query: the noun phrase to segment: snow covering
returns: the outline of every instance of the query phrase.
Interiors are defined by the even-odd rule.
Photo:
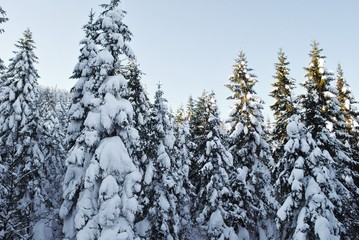
[[[329,153],[320,149],[315,142],[311,135],[297,117],[293,117],[288,124],[287,129],[289,139],[285,146],[285,153],[279,164],[281,171],[275,187],[279,191],[279,183],[282,182],[285,192],[281,191],[277,193],[279,198],[284,199],[277,211],[278,222],[283,238],[304,239],[315,237],[322,239],[339,239],[338,232],[340,227],[339,223],[334,214],[334,205],[332,201],[338,201],[336,190],[340,186],[335,178],[331,164],[332,160]]]

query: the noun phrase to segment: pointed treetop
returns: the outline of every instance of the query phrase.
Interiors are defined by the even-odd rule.
[[[247,96],[249,94],[257,94],[254,90],[254,86],[257,82],[256,77],[257,76],[252,73],[252,69],[247,66],[247,60],[245,55],[243,51],[241,51],[238,58],[236,60],[235,58],[235,63],[233,66],[233,73],[230,77],[229,79],[230,83],[225,85],[227,87],[233,92],[232,96],[228,97],[228,99],[240,99],[242,95],[243,96]]]
[[[305,87],[309,92],[314,91],[315,91],[321,94],[322,93],[328,90],[329,86],[329,84],[333,79],[332,73],[327,70],[324,66],[325,62],[325,56],[321,55],[322,49],[319,48],[319,44],[315,41],[310,45],[312,46],[312,50],[310,51],[309,55],[311,59],[309,66],[304,68],[307,73],[306,73],[305,77],[307,77],[307,80],[302,84],[301,85]]]
[[[311,45],[312,49],[310,53],[309,54],[310,58],[311,56],[313,61],[313,59],[322,58],[326,58],[325,56],[321,56],[320,53],[321,53],[323,49],[321,48],[319,48],[319,44],[318,42],[314,40]]]
[[[161,84],[160,80],[157,84],[157,89],[160,90],[161,90],[161,88],[163,84]]]
[[[112,10],[120,6],[121,0],[111,0],[109,4],[101,4],[100,6],[105,9],[104,13],[103,14],[109,10]]]
[[[161,89],[162,84],[159,82],[157,85],[157,89],[155,93],[155,104],[160,102],[161,101],[167,102],[167,100],[162,97],[164,93],[163,92]]]
[[[89,16],[89,19],[87,23],[83,26],[83,29],[86,35],[86,37],[91,37],[95,36],[94,33],[94,25],[93,27],[94,21],[95,13],[92,8],[91,8],[90,12],[88,18]]]
[[[342,64],[338,64],[337,68],[338,78],[343,78],[344,73],[342,68],[341,65]]]
[[[14,45],[19,48],[24,50],[31,51],[35,49],[35,43],[32,37],[32,31],[31,33],[30,29],[26,29],[23,34],[23,37],[18,40],[17,44]]]

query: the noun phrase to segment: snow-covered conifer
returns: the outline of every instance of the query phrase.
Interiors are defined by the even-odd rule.
[[[191,165],[191,169],[189,177],[191,181],[195,188],[195,192],[198,193],[200,187],[200,177],[199,172],[203,165],[198,161],[202,155],[206,150],[207,135],[209,130],[210,130],[209,121],[210,110],[209,107],[210,104],[209,95],[206,91],[203,91],[200,97],[195,101],[191,116],[189,123],[190,123],[190,130],[192,138],[193,146],[192,151],[193,157]],[[197,220],[193,219],[194,223]]]
[[[340,105],[336,96],[338,93],[330,84],[334,79],[333,74],[325,68],[325,57],[321,55],[322,50],[317,42],[313,42],[310,54],[311,60],[309,66],[305,68],[306,72],[306,81],[301,85],[305,87],[306,92],[299,97],[302,109],[300,113],[304,124],[310,129],[313,139],[323,153],[325,150],[333,160],[334,165],[338,180],[346,187],[340,191],[340,197],[344,205],[337,205],[334,209],[337,218],[343,225],[343,229],[341,229],[341,236],[347,236],[345,232],[353,226],[349,216],[353,214],[347,214],[353,212],[358,212],[358,207],[355,198],[359,191],[353,180],[354,173],[352,167],[353,163],[355,163],[348,153],[350,149],[345,143],[341,141],[346,134],[344,130],[345,128],[344,116],[340,109]]]
[[[289,75],[289,71],[290,71],[288,67],[289,63],[284,53],[281,48],[278,54],[278,63],[275,64],[276,75],[273,77],[277,80],[271,85],[275,88],[269,95],[275,99],[275,103],[272,105],[270,107],[274,114],[275,125],[272,134],[272,138],[275,143],[274,156],[275,159],[283,154],[283,147],[287,137],[286,128],[287,122],[292,115],[296,113],[296,107],[294,103],[294,95],[293,91],[294,85],[294,81]]]
[[[359,188],[358,190],[359,182],[359,145],[358,141],[359,137],[359,110],[355,107],[359,102],[355,99],[353,95],[350,87],[344,78],[344,74],[341,65],[338,65],[337,71],[337,75],[336,88],[338,93],[337,98],[340,106],[340,110],[344,117],[344,126],[341,126],[341,131],[345,133],[337,136],[337,138],[350,150],[346,152],[350,156],[351,160],[347,165],[350,170],[351,174],[350,174],[353,179],[354,185],[358,189],[352,188],[353,199],[357,199],[359,196]],[[359,221],[355,220],[359,218],[359,204],[354,200],[353,204],[348,204],[344,206],[345,208],[349,207],[348,214],[342,213],[341,216],[342,216],[346,226],[346,235],[350,238],[354,238],[356,235],[357,229],[359,229]]]
[[[273,165],[273,161],[269,145],[264,138],[266,133],[264,127],[264,121],[262,113],[263,105],[263,101],[257,97],[254,88],[256,82],[255,75],[250,72],[253,70],[248,67],[245,55],[242,51],[233,67],[233,75],[229,78],[230,83],[225,85],[232,91],[232,95],[228,99],[236,101],[230,113],[227,122],[229,125],[229,136],[230,150],[233,156],[233,165],[235,169],[230,176],[230,184],[233,193],[228,205],[229,210],[229,224],[234,227],[237,231],[246,232],[253,238],[257,238],[262,237],[273,238],[272,231],[273,227],[270,221],[274,214],[273,209],[276,205],[272,196],[271,177],[270,169]]]
[[[214,93],[211,93],[208,97],[205,103],[207,107],[206,108],[208,114],[203,114],[209,118],[205,120],[207,121],[209,126],[205,129],[206,139],[206,145],[198,161],[201,167],[198,173],[200,181],[199,182],[198,194],[195,201],[196,216],[196,220],[202,230],[209,239],[228,239],[229,227],[224,223],[229,213],[227,211],[224,207],[224,202],[226,202],[230,195],[229,178],[229,173],[230,169],[233,165],[233,159],[231,154],[227,149],[225,145],[225,136],[223,131],[221,128],[221,123]]]
[[[177,185],[178,172],[176,168],[176,162],[172,155],[173,148],[175,140],[172,123],[169,118],[169,112],[166,104],[167,100],[163,96],[163,92],[159,86],[155,94],[155,98],[150,117],[148,142],[145,150],[148,154],[147,166],[144,178],[144,188],[140,198],[143,205],[141,221],[137,224],[137,228],[141,236],[146,236],[152,239],[178,239],[179,230],[181,221],[179,213]],[[149,227],[145,228],[146,224]]]
[[[138,133],[132,126],[133,110],[131,103],[126,99],[128,94],[127,81],[122,74],[124,67],[121,62],[123,57],[133,57],[128,45],[130,32],[122,22],[125,13],[119,7],[119,0],[113,0],[108,4],[102,4],[103,11],[91,28],[95,40],[89,43],[97,50],[81,52],[90,54],[90,61],[84,60],[85,69],[81,69],[82,63],[81,57],[76,68],[80,67],[81,74],[76,85],[76,89],[79,93],[78,98],[74,98],[73,105],[80,102],[80,107],[87,106],[86,112],[81,109],[69,112],[78,115],[84,120],[78,124],[79,128],[72,128],[82,131],[72,137],[74,143],[71,147],[66,163],[67,168],[63,184],[64,198],[60,211],[60,215],[64,220],[63,231],[66,239],[136,239],[134,228],[135,217],[138,207],[138,203],[136,193],[140,191],[141,175],[129,154],[128,147],[136,144]]]
[[[98,51],[98,46],[96,46],[94,38],[95,38],[95,33],[93,24],[94,20],[94,14],[91,10],[89,17],[89,21],[83,28],[85,32],[85,38],[80,41],[80,44],[82,44],[78,61],[73,71],[71,78],[78,80],[74,86],[71,90],[72,96],[72,102],[71,106],[69,110],[70,122],[68,128],[68,143],[70,148],[74,145],[77,138],[80,134],[84,127],[84,122],[88,113],[92,108],[94,104],[90,100],[94,97],[90,94],[94,86],[95,81],[93,77],[95,67],[95,63]]]
[[[293,116],[288,123],[287,127],[288,140],[284,147],[285,153],[278,163],[279,175],[276,181],[275,186],[276,197],[280,204],[277,214],[277,222],[279,227],[280,239],[339,239],[340,224],[334,213],[336,206],[340,205],[340,197],[338,191],[341,185],[337,179],[333,166],[333,160],[328,152],[319,147],[303,123],[300,122],[297,116]]]
[[[151,105],[148,96],[143,87],[141,82],[141,78],[143,74],[136,63],[131,59],[124,70],[124,75],[128,82],[128,92],[127,99],[131,104],[133,108],[134,112],[133,121],[133,127],[138,131],[139,137],[139,143],[135,146],[132,147],[134,148],[130,154],[135,158],[137,164],[141,166],[141,171],[144,171],[143,167],[143,163],[146,159],[145,145],[147,141],[148,134],[147,133],[148,128],[147,127],[149,120],[150,109]]]
[[[40,170],[43,163],[43,155],[40,149],[38,141],[38,129],[37,125],[38,121],[37,98],[38,93],[37,82],[39,76],[35,67],[35,63],[37,63],[37,58],[34,53],[35,46],[30,29],[26,30],[15,46],[18,48],[13,57],[4,76],[4,81],[1,85],[0,112],[0,153],[1,157],[0,168],[0,237],[4,239],[29,239],[33,233],[33,226],[40,217],[37,211],[43,199],[40,183]]]
[[[341,141],[347,141],[350,146],[353,160],[359,161],[359,145],[357,139],[359,139],[359,110],[356,106],[359,102],[355,98],[350,87],[346,81],[344,77],[343,69],[339,63],[337,70],[337,75],[336,88],[338,93],[337,96],[338,102],[339,100],[340,109],[344,117],[345,126],[344,131],[348,134],[344,136],[349,137]]]
[[[174,169],[177,171],[176,184],[176,191],[178,198],[177,208],[179,209],[179,213],[181,220],[180,224],[180,228],[179,239],[188,239],[190,233],[192,229],[191,222],[191,209],[193,205],[194,188],[189,178],[189,173],[192,160],[193,156],[191,149],[193,149],[193,142],[191,142],[191,135],[189,127],[189,121],[183,118],[182,121],[178,123],[176,135],[176,139],[173,152],[173,156],[175,163]]]

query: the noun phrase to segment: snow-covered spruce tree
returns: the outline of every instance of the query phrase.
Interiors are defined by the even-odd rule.
[[[173,146],[175,141],[172,124],[169,118],[168,110],[165,99],[159,85],[155,95],[155,100],[151,110],[147,144],[145,150],[148,154],[148,160],[144,180],[143,192],[141,193],[142,217],[136,228],[141,236],[147,239],[179,239],[180,218],[178,206],[178,194],[177,190],[179,186],[177,180],[179,173],[176,167],[176,162],[172,155]]]
[[[2,8],[0,5],[0,24],[4,23],[4,22],[8,21],[8,18],[6,18],[6,13]],[[5,67],[4,63],[3,62],[0,57],[0,82],[1,80],[1,76],[6,68]],[[1,27],[0,30],[0,34],[4,32],[4,31]]]
[[[294,103],[294,95],[293,90],[295,86],[294,80],[289,76],[289,71],[290,71],[288,67],[289,63],[286,56],[282,49],[278,52],[278,63],[275,63],[275,67],[276,73],[273,77],[277,80],[272,85],[274,88],[270,94],[275,100],[274,104],[269,107],[274,113],[274,118],[275,122],[273,131],[272,132],[272,139],[275,145],[274,154],[274,159],[277,160],[279,156],[283,155],[283,146],[287,139],[286,128],[287,123],[289,119],[292,115],[296,113],[296,107]]]
[[[342,237],[347,236],[346,232],[352,227],[352,222],[350,218],[351,212],[358,213],[358,206],[354,197],[358,192],[358,188],[353,181],[353,169],[351,168],[353,161],[348,154],[349,148],[344,143],[340,141],[341,136],[345,136],[344,127],[344,117],[340,109],[339,103],[336,97],[337,94],[334,88],[330,87],[330,82],[334,79],[332,73],[325,69],[324,65],[325,61],[317,42],[313,42],[310,54],[311,60],[309,66],[305,68],[306,72],[306,81],[301,85],[305,88],[306,92],[299,97],[302,109],[300,113],[304,124],[310,129],[313,139],[322,151],[326,151],[333,160],[334,165],[338,180],[342,183],[345,188],[338,190],[340,197],[343,202],[343,206],[339,202],[334,209],[337,219],[344,225],[340,232]]]
[[[177,122],[178,125],[176,129],[176,140],[174,146],[173,154],[173,158],[176,164],[174,169],[178,171],[176,188],[176,192],[178,196],[178,206],[180,218],[181,219],[180,226],[179,239],[190,239],[190,236],[192,229],[191,215],[190,215],[193,204],[194,188],[192,184],[189,179],[189,174],[191,163],[193,156],[191,149],[194,149],[193,143],[191,140],[191,135],[189,125],[189,121],[182,117],[182,121]],[[183,113],[183,117],[186,115]]]
[[[229,133],[230,150],[233,156],[233,165],[235,169],[230,176],[230,184],[233,194],[228,202],[228,206],[229,216],[228,225],[233,226],[242,236],[249,233],[250,239],[256,239],[264,237],[269,238],[273,238],[272,227],[271,220],[274,220],[274,211],[275,203],[272,194],[271,178],[270,169],[273,165],[273,161],[269,145],[264,139],[265,134],[264,123],[262,112],[263,106],[263,101],[257,97],[254,88],[256,82],[255,75],[250,72],[253,70],[248,67],[246,58],[244,53],[241,51],[233,67],[233,75],[229,78],[230,83],[225,85],[232,91],[232,95],[228,99],[236,101],[230,113],[227,122],[230,128]]]
[[[192,149],[193,159],[191,163],[190,180],[195,188],[195,193],[198,193],[201,187],[200,182],[200,177],[199,172],[203,164],[199,162],[199,158],[201,157],[202,153],[206,151],[207,134],[209,130],[209,125],[208,121],[210,112],[208,107],[209,101],[209,94],[205,91],[203,91],[201,96],[196,100],[194,105],[189,123],[190,123],[190,128],[193,144],[194,142],[194,148]],[[196,213],[193,217],[193,221],[196,222]],[[194,208],[192,210],[196,211]]]
[[[344,74],[341,65],[338,65],[337,71],[336,88],[338,93],[337,96],[340,105],[340,109],[343,115],[346,128],[344,130],[347,134],[347,139],[341,140],[350,144],[352,155],[352,159],[358,161],[359,161],[359,145],[357,139],[359,139],[359,111],[356,106],[359,102],[354,97],[350,87],[344,78]]]
[[[12,59],[4,76],[4,81],[1,85],[0,112],[0,157],[0,233],[1,239],[30,239],[33,235],[33,226],[40,217],[37,211],[42,200],[40,172],[43,161],[43,155],[39,147],[37,127],[38,121],[37,98],[38,93],[37,80],[39,77],[35,65],[37,58],[34,53],[35,46],[30,29],[26,30],[21,38],[15,45],[18,49]]]
[[[147,169],[147,167],[150,161],[148,157],[151,153],[153,147],[148,144],[151,140],[150,139],[150,127],[151,123],[150,118],[150,111],[151,107],[152,107],[146,92],[141,83],[141,78],[143,74],[136,63],[131,59],[123,70],[125,78],[128,80],[128,94],[125,98],[131,103],[134,110],[133,123],[134,128],[138,131],[139,138],[137,144],[131,147],[130,156],[133,160],[138,168],[141,174],[144,175]],[[135,223],[140,222],[146,217],[146,213],[140,210],[136,213]],[[144,200],[145,196],[143,190],[140,194],[139,203],[139,209],[144,209],[146,204]],[[142,181],[141,186],[146,184]]]
[[[89,17],[89,21],[83,28],[85,32],[85,38],[80,41],[82,47],[80,50],[80,55],[77,63],[73,71],[71,78],[78,79],[75,85],[71,90],[72,96],[72,103],[69,110],[69,116],[70,120],[68,130],[68,135],[67,140],[70,149],[75,144],[76,140],[84,128],[84,122],[88,113],[93,107],[93,97],[91,93],[95,83],[94,75],[96,58],[98,53],[98,47],[95,43],[96,34],[93,23],[94,21],[94,14],[91,10]]]
[[[64,111],[62,107],[61,99],[59,95],[62,94],[56,89],[44,88],[40,88],[38,104],[40,118],[38,123],[40,136],[39,143],[44,156],[44,163],[41,169],[41,180],[40,184],[43,191],[44,202],[42,203],[41,210],[44,216],[36,225],[35,228],[34,239],[40,240],[53,239],[61,239],[62,227],[62,221],[59,217],[58,213],[62,202],[62,192],[61,190],[63,179],[65,172],[65,161],[67,154],[65,147],[66,142],[65,140],[67,123],[61,123],[60,119],[63,118]]]
[[[359,103],[354,97],[350,87],[344,78],[343,70],[340,65],[338,65],[337,72],[337,76],[336,87],[338,92],[337,96],[340,106],[340,110],[344,117],[344,122],[345,124],[342,130],[344,134],[337,136],[340,141],[346,145],[349,149],[348,154],[351,158],[352,162],[351,160],[348,164],[348,168],[351,170],[351,174],[354,182],[354,186],[359,187],[359,145],[358,141],[359,137],[359,111],[355,105]],[[359,229],[359,204],[354,200],[354,201],[353,205],[349,206],[349,218],[344,214],[343,218],[346,223],[347,228],[346,231],[347,231],[346,235],[353,239],[357,234],[357,229]],[[359,190],[352,189],[354,199],[356,199],[358,199],[359,195]]]
[[[334,209],[340,200],[337,190],[341,185],[337,179],[333,167],[333,160],[328,152],[319,147],[305,126],[299,120],[297,116],[293,116],[289,121],[287,126],[288,140],[284,147],[285,152],[278,164],[279,168],[279,176],[275,184],[275,194],[277,199],[281,205],[277,212],[277,222],[279,227],[280,239],[319,239],[323,240],[332,239],[339,239],[340,224],[334,213]]]
[[[133,122],[133,127],[138,131],[139,137],[139,141],[138,145],[134,146],[133,154],[132,152],[131,155],[134,159],[138,165],[141,165],[141,171],[145,171],[143,164],[146,160],[147,156],[144,150],[148,135],[146,130],[148,130],[147,125],[149,121],[149,117],[150,109],[151,105],[148,97],[146,92],[141,83],[141,77],[143,74],[136,63],[131,59],[124,70],[124,75],[128,82],[128,94],[127,99],[132,105],[134,111]]]
[[[214,93],[211,93],[208,97],[205,103],[206,105],[208,126],[205,130],[206,138],[206,146],[200,157],[197,161],[201,164],[201,168],[198,173],[200,179],[199,184],[200,185],[198,194],[196,198],[196,221],[200,228],[209,239],[229,239],[230,227],[225,224],[225,220],[229,213],[224,209],[223,204],[230,197],[229,176],[230,167],[233,167],[233,159],[231,154],[227,149],[225,145],[225,136],[223,131],[221,128],[221,123]]]
[[[137,131],[132,127],[133,110],[130,102],[124,98],[127,96],[127,81],[121,73],[122,69],[121,58],[133,56],[127,43],[130,39],[130,33],[127,27],[122,22],[125,13],[119,8],[120,1],[113,0],[108,4],[102,4],[103,11],[94,23],[93,28],[95,32],[94,37],[97,50],[92,58],[94,60],[91,67],[80,70],[86,72],[89,68],[91,73],[84,78],[80,77],[76,86],[83,84],[80,103],[89,107],[83,116],[83,126],[77,129],[82,129],[70,151],[69,156],[66,161],[67,170],[63,184],[64,192],[63,196],[64,200],[60,210],[60,215],[64,220],[63,231],[66,239],[135,239],[136,235],[134,231],[134,220],[138,205],[136,194],[140,189],[139,181],[142,177],[130,156],[127,147],[135,142],[138,137]],[[72,103],[77,105],[77,100]]]

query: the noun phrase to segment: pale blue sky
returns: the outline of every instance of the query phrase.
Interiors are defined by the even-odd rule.
[[[216,93],[222,115],[226,116],[232,103],[225,99],[231,94],[224,86],[228,81],[234,60],[241,49],[245,52],[250,66],[258,77],[258,83],[255,88],[259,96],[266,101],[266,109],[274,102],[268,95],[272,88],[274,68],[279,48],[283,48],[290,62],[291,75],[299,83],[304,81],[304,68],[310,61],[308,54],[312,40],[317,40],[327,56],[326,68],[335,70],[338,63],[342,64],[347,81],[351,86],[355,96],[359,99],[359,75],[356,71],[359,66],[359,14],[359,2],[355,0],[303,0],[299,1],[289,0],[257,0],[251,1],[229,0],[123,0],[123,7],[128,13],[124,21],[128,25],[134,36],[130,44],[145,74],[143,81],[152,99],[157,83],[161,81],[166,98],[175,111],[181,103],[186,104],[189,94],[196,98],[205,89]],[[15,49],[14,44],[22,35],[23,31],[28,27],[32,30],[34,39],[37,45],[36,53],[39,58],[38,70],[41,77],[39,81],[40,85],[55,86],[69,90],[76,81],[69,78],[76,63],[80,47],[78,43],[83,38],[82,25],[87,22],[90,9],[94,8],[95,12],[100,13],[99,4],[107,2],[103,0],[34,0],[5,0],[0,3],[10,20],[1,26],[6,32],[0,36],[0,56],[6,63]],[[301,87],[297,87],[296,92],[302,92]]]

